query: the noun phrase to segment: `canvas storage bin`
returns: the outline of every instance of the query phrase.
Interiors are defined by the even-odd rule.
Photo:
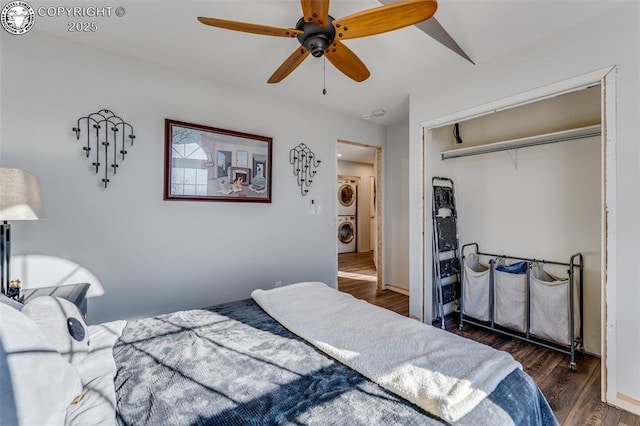
[[[530,280],[531,292],[531,316],[530,333],[539,337],[552,340],[567,345],[571,345],[570,326],[570,320],[571,314],[570,309],[569,280],[555,277],[544,271],[541,265],[538,265],[531,270]],[[574,336],[579,336],[580,322],[579,287],[578,277],[574,275]]]
[[[507,266],[500,264],[494,269],[494,322],[498,325],[522,332],[526,332],[526,306],[527,298],[526,289],[527,273],[526,275],[527,262],[519,262],[519,263]]]
[[[478,258],[475,254],[471,254],[464,259],[464,280],[463,303],[463,314],[482,321],[490,321],[490,268],[480,263]]]

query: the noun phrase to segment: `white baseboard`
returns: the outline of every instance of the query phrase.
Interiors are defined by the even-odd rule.
[[[636,415],[640,415],[640,401],[634,398],[624,394],[617,392],[616,397],[616,401],[612,401],[611,404],[629,412]]]
[[[393,291],[404,295],[409,296],[409,292],[408,289],[389,284],[388,284],[385,286],[387,290]]]

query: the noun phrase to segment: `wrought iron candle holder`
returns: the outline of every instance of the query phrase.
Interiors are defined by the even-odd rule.
[[[289,160],[293,167],[293,173],[297,179],[297,183],[300,187],[302,196],[304,196],[310,191],[307,189],[313,181],[312,179],[315,175],[317,173],[316,168],[320,165],[321,161],[316,159],[315,155],[303,142],[290,150],[290,156]]]
[[[125,142],[128,138],[131,147],[135,138],[132,126],[119,117],[113,112],[107,109],[103,109],[84,117],[79,118],[77,122],[77,126],[72,129],[75,133],[78,141],[82,132],[86,132],[86,144],[83,148],[88,159],[93,149],[95,152],[94,160],[92,164],[97,175],[100,171],[101,161],[101,151],[103,154],[103,161],[105,162],[103,182],[105,190],[109,182],[109,169],[112,169],[112,174],[115,175],[119,166],[118,160],[123,161],[127,152]],[[121,140],[121,149],[118,151],[117,145]],[[109,161],[111,157],[111,164],[107,167],[105,163]],[[91,148],[93,144],[95,148]]]

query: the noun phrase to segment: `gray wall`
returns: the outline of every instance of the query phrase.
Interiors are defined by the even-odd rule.
[[[363,140],[372,145],[384,145],[384,129],[373,124],[324,111],[310,111],[275,98],[266,98],[224,87],[199,78],[33,31],[22,37],[2,33],[0,166],[26,168],[41,178],[47,219],[36,222],[14,224],[14,254],[48,254],[71,259],[93,272],[103,284],[106,294],[89,301],[89,319],[93,323],[119,318],[130,318],[183,309],[202,307],[249,296],[252,289],[273,287],[276,280],[289,283],[314,279],[336,285],[335,192],[335,144],[338,139]],[[164,118],[173,119],[273,137],[273,189],[272,204],[163,201]],[[134,124],[137,140],[107,190],[102,189],[71,130],[79,117],[106,107]],[[301,197],[288,161],[289,150],[303,141],[323,160],[308,196]],[[308,216],[308,204],[311,197],[324,206],[324,215]],[[318,126],[318,117],[327,123]]]

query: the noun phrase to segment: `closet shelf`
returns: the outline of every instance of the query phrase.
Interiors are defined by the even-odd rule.
[[[444,151],[441,152],[441,159],[444,160],[462,157],[515,149],[541,145],[587,138],[601,135],[601,124],[577,128],[533,136],[475,146]]]

